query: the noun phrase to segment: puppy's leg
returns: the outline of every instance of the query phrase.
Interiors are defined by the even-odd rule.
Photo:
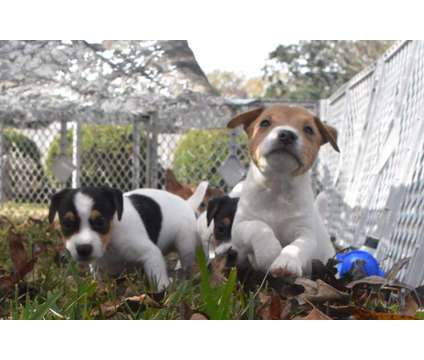
[[[308,272],[312,259],[317,247],[317,243],[313,234],[309,231],[302,231],[302,234],[297,237],[292,243],[284,247],[271,266],[271,273],[275,275],[284,273],[295,276],[302,276],[303,272]]]
[[[165,260],[159,248],[155,247],[151,247],[143,256],[142,262],[144,270],[148,278],[151,285],[159,292],[163,291],[167,288],[169,284],[169,280],[167,272]]]
[[[264,222],[257,220],[253,220],[249,221],[244,221],[235,225],[232,234],[232,238],[231,245],[237,253],[237,260],[239,264],[245,263],[247,259],[251,262],[252,266],[257,270],[265,272],[268,270],[275,259],[281,252],[282,248],[272,229]]]
[[[175,246],[180,258],[182,268],[184,272],[189,272],[191,269],[195,261],[196,248],[201,246],[201,242],[199,237],[195,228],[191,224],[188,226],[183,226],[178,232],[176,236],[175,242]]]

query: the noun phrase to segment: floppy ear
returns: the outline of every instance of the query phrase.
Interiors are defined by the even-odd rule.
[[[117,213],[117,216],[118,220],[121,220],[123,212],[123,194],[120,190],[112,188],[106,187],[104,187],[103,190],[108,198],[112,203],[114,206]]]
[[[218,197],[216,198],[212,198],[208,203],[207,211],[206,215],[207,219],[207,226],[209,226],[212,220],[215,216],[221,205],[222,197]]]
[[[321,122],[321,120],[317,117],[315,117],[315,122],[319,130],[322,137],[322,141],[321,145],[325,145],[328,141],[334,149],[338,152],[340,152],[340,150],[337,144],[337,130],[333,127],[325,123]]]
[[[242,125],[244,126],[244,129],[246,132],[252,122],[262,113],[265,108],[264,107],[260,107],[243,113],[238,115],[231,120],[227,125],[227,128],[232,129]]]
[[[66,195],[71,189],[66,188],[57,193],[56,193],[51,197],[49,209],[48,219],[50,224],[52,224],[54,220],[54,219],[64,195]]]
[[[170,191],[168,192],[173,192],[177,190],[182,188],[182,186],[178,181],[175,176],[172,170],[170,169],[166,169],[165,176],[165,190]]]

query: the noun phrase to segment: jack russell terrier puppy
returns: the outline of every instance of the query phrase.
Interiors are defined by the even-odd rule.
[[[258,108],[236,116],[226,126],[232,128],[242,125],[248,136],[248,145],[251,158],[251,164],[246,178],[243,183],[233,226],[231,243],[223,245],[219,252],[224,252],[230,248],[236,251],[239,267],[249,263],[254,269],[265,272],[270,270],[273,275],[301,276],[310,272],[311,260],[318,259],[325,263],[335,252],[314,200],[309,171],[313,164],[322,145],[329,143],[337,152],[337,130],[323,123],[309,111],[299,107],[273,106],[268,108]]]
[[[197,232],[195,211],[202,200],[208,184],[205,182],[200,184],[193,195],[187,201],[166,191],[153,189],[141,189],[128,192],[124,194],[118,190],[106,187],[84,187],[76,189],[65,189],[52,196],[49,212],[49,222],[53,222],[58,211],[61,228],[66,242],[66,247],[76,261],[93,265],[94,269],[117,275],[126,269],[142,266],[152,286],[158,291],[163,291],[170,283],[163,255],[173,250],[178,252],[183,270],[189,270],[194,263],[196,249],[200,243]]]

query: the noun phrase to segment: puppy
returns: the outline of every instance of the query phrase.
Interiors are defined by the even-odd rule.
[[[49,212],[49,222],[53,223],[56,213],[58,213],[61,227],[66,243],[66,247],[76,261],[93,265],[96,269],[112,274],[118,274],[123,270],[141,266],[144,270],[152,286],[158,291],[162,291],[170,284],[163,255],[175,249],[179,255],[183,270],[189,270],[194,263],[196,246],[200,245],[196,227],[195,209],[199,206],[199,199],[203,198],[207,185],[202,183],[190,199],[186,201],[179,197],[163,190],[149,189],[134,190],[123,194],[118,190],[105,187],[84,187],[77,189],[65,189],[52,196]]]
[[[206,219],[208,228],[213,220],[213,237],[215,241],[215,246],[218,246],[223,243],[231,241],[231,234],[232,226],[235,214],[237,209],[237,205],[239,200],[238,198],[232,198],[227,195],[215,198],[212,198],[208,204]]]
[[[329,125],[323,123],[309,111],[299,107],[274,106],[267,108],[258,108],[237,116],[230,121],[227,127],[232,128],[242,125],[248,136],[248,145],[251,161],[247,176],[243,183],[232,230],[231,248],[238,252],[238,266],[251,265],[254,269],[266,272],[270,270],[275,275],[286,275],[300,276],[309,272],[312,259],[318,259],[325,263],[335,252],[326,229],[315,205],[309,171],[313,164],[322,145],[329,143],[338,152],[337,131]]]
[[[183,198],[183,199],[187,199],[191,197],[195,191],[196,187],[191,185],[183,185],[176,179],[175,175],[171,169],[167,169],[165,173],[165,189],[170,192],[175,194]],[[205,211],[208,203],[211,198],[224,195],[223,191],[217,188],[208,187],[204,196],[203,200],[200,204],[197,210],[196,209],[198,216]]]

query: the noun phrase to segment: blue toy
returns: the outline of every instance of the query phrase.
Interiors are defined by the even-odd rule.
[[[336,267],[337,268],[339,277],[341,278],[352,270],[356,266],[362,266],[363,271],[365,272],[366,276],[370,276],[374,275],[384,277],[385,273],[381,269],[377,260],[373,255],[366,251],[362,250],[353,250],[345,252],[336,254],[336,258],[339,262]]]

